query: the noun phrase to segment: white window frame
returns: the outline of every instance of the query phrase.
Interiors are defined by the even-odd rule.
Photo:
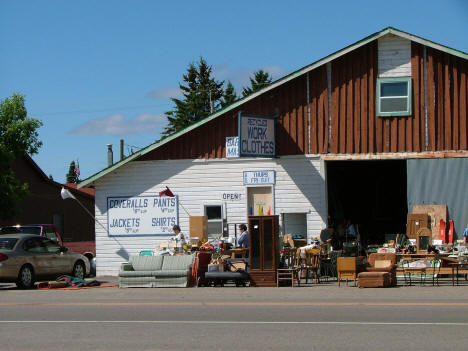
[[[212,223],[220,223],[221,231],[221,233],[212,234],[208,233],[208,238],[213,238],[218,237],[218,236],[223,234],[224,228],[224,224],[226,213],[224,204],[221,202],[207,202],[209,203],[204,203],[202,206],[202,211],[203,215],[207,216],[206,208],[209,207],[220,207],[221,209],[221,218],[219,219],[208,219],[208,228],[210,227],[209,224]]]

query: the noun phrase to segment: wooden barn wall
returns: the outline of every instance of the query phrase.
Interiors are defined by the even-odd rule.
[[[377,41],[374,41],[333,61],[331,71],[331,91],[332,107],[330,151],[334,153],[369,153],[390,151],[390,145],[387,140],[394,128],[380,119],[375,119],[375,88],[378,71],[377,58]]]
[[[380,117],[376,115],[376,82],[378,75],[378,42],[374,41],[334,60],[331,64],[331,137],[329,133],[329,110],[326,64],[281,85],[245,103],[241,106],[143,156],[138,160],[217,158],[225,157],[225,137],[238,135],[238,112],[266,115],[273,115],[278,112],[280,116],[277,127],[277,152],[279,156],[300,154],[341,153],[366,153],[421,152],[427,151],[466,150],[468,142],[467,132],[468,68],[467,61],[434,49],[426,47],[426,95],[424,77],[424,47],[416,42],[411,44],[412,116]],[[307,114],[307,76],[309,80],[310,125]],[[425,121],[425,98],[427,102],[427,137]]]
[[[277,127],[277,155],[286,155],[304,154],[309,153],[308,147],[307,114],[307,89],[306,74],[261,95],[247,102],[238,108],[228,112],[223,115],[168,143],[142,156],[139,160],[187,159],[206,158],[225,158],[225,137],[238,136],[238,112],[242,111],[246,113],[265,115],[271,116],[278,112],[280,116]],[[324,83],[326,88],[326,75]]]
[[[428,151],[454,150],[466,150],[468,145],[467,127],[468,73],[468,64],[467,60],[431,48],[427,48],[427,78],[428,100],[428,126],[429,130],[428,141]]]
[[[326,153],[328,152],[329,129],[329,105],[328,92],[327,71],[326,64],[309,73],[310,117],[310,149],[309,153],[313,154]]]

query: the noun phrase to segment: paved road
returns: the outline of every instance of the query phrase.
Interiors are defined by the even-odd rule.
[[[5,288],[0,284],[0,350],[229,350],[342,350],[346,349],[357,350],[466,350],[468,346],[468,286],[421,287],[417,286],[388,289],[360,289],[352,287],[338,287],[334,284],[296,288],[229,288],[153,289],[128,289],[108,288],[71,291],[27,291]]]

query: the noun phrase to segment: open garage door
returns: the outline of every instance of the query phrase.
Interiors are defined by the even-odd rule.
[[[329,225],[333,227],[343,235],[346,227],[344,223],[348,220],[352,223],[357,225],[360,235],[360,240],[363,247],[370,244],[382,244],[389,235],[406,232],[407,201],[407,183],[406,160],[380,160],[378,161],[327,161],[327,182]],[[341,241],[345,241],[342,236]]]

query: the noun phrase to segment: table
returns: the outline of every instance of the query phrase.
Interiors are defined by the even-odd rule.
[[[409,286],[413,285],[412,284],[411,275],[414,274],[421,274],[420,283],[420,285],[424,285],[427,268],[432,268],[430,267],[403,267],[403,268],[405,279],[406,281],[406,273],[408,273],[409,281]],[[422,278],[423,274],[424,276],[424,281]]]
[[[468,269],[468,263],[465,263],[455,262],[453,263],[449,263],[450,268],[451,266],[452,272],[452,286],[455,286],[455,279],[454,275],[456,274],[456,278],[457,285],[458,287],[459,283],[458,277],[460,268],[463,269]],[[455,272],[456,270],[456,273]]]
[[[247,248],[232,248],[234,249],[225,250],[224,249],[222,253],[227,255],[231,254],[231,258],[242,258],[246,257],[247,253],[249,249]]]

